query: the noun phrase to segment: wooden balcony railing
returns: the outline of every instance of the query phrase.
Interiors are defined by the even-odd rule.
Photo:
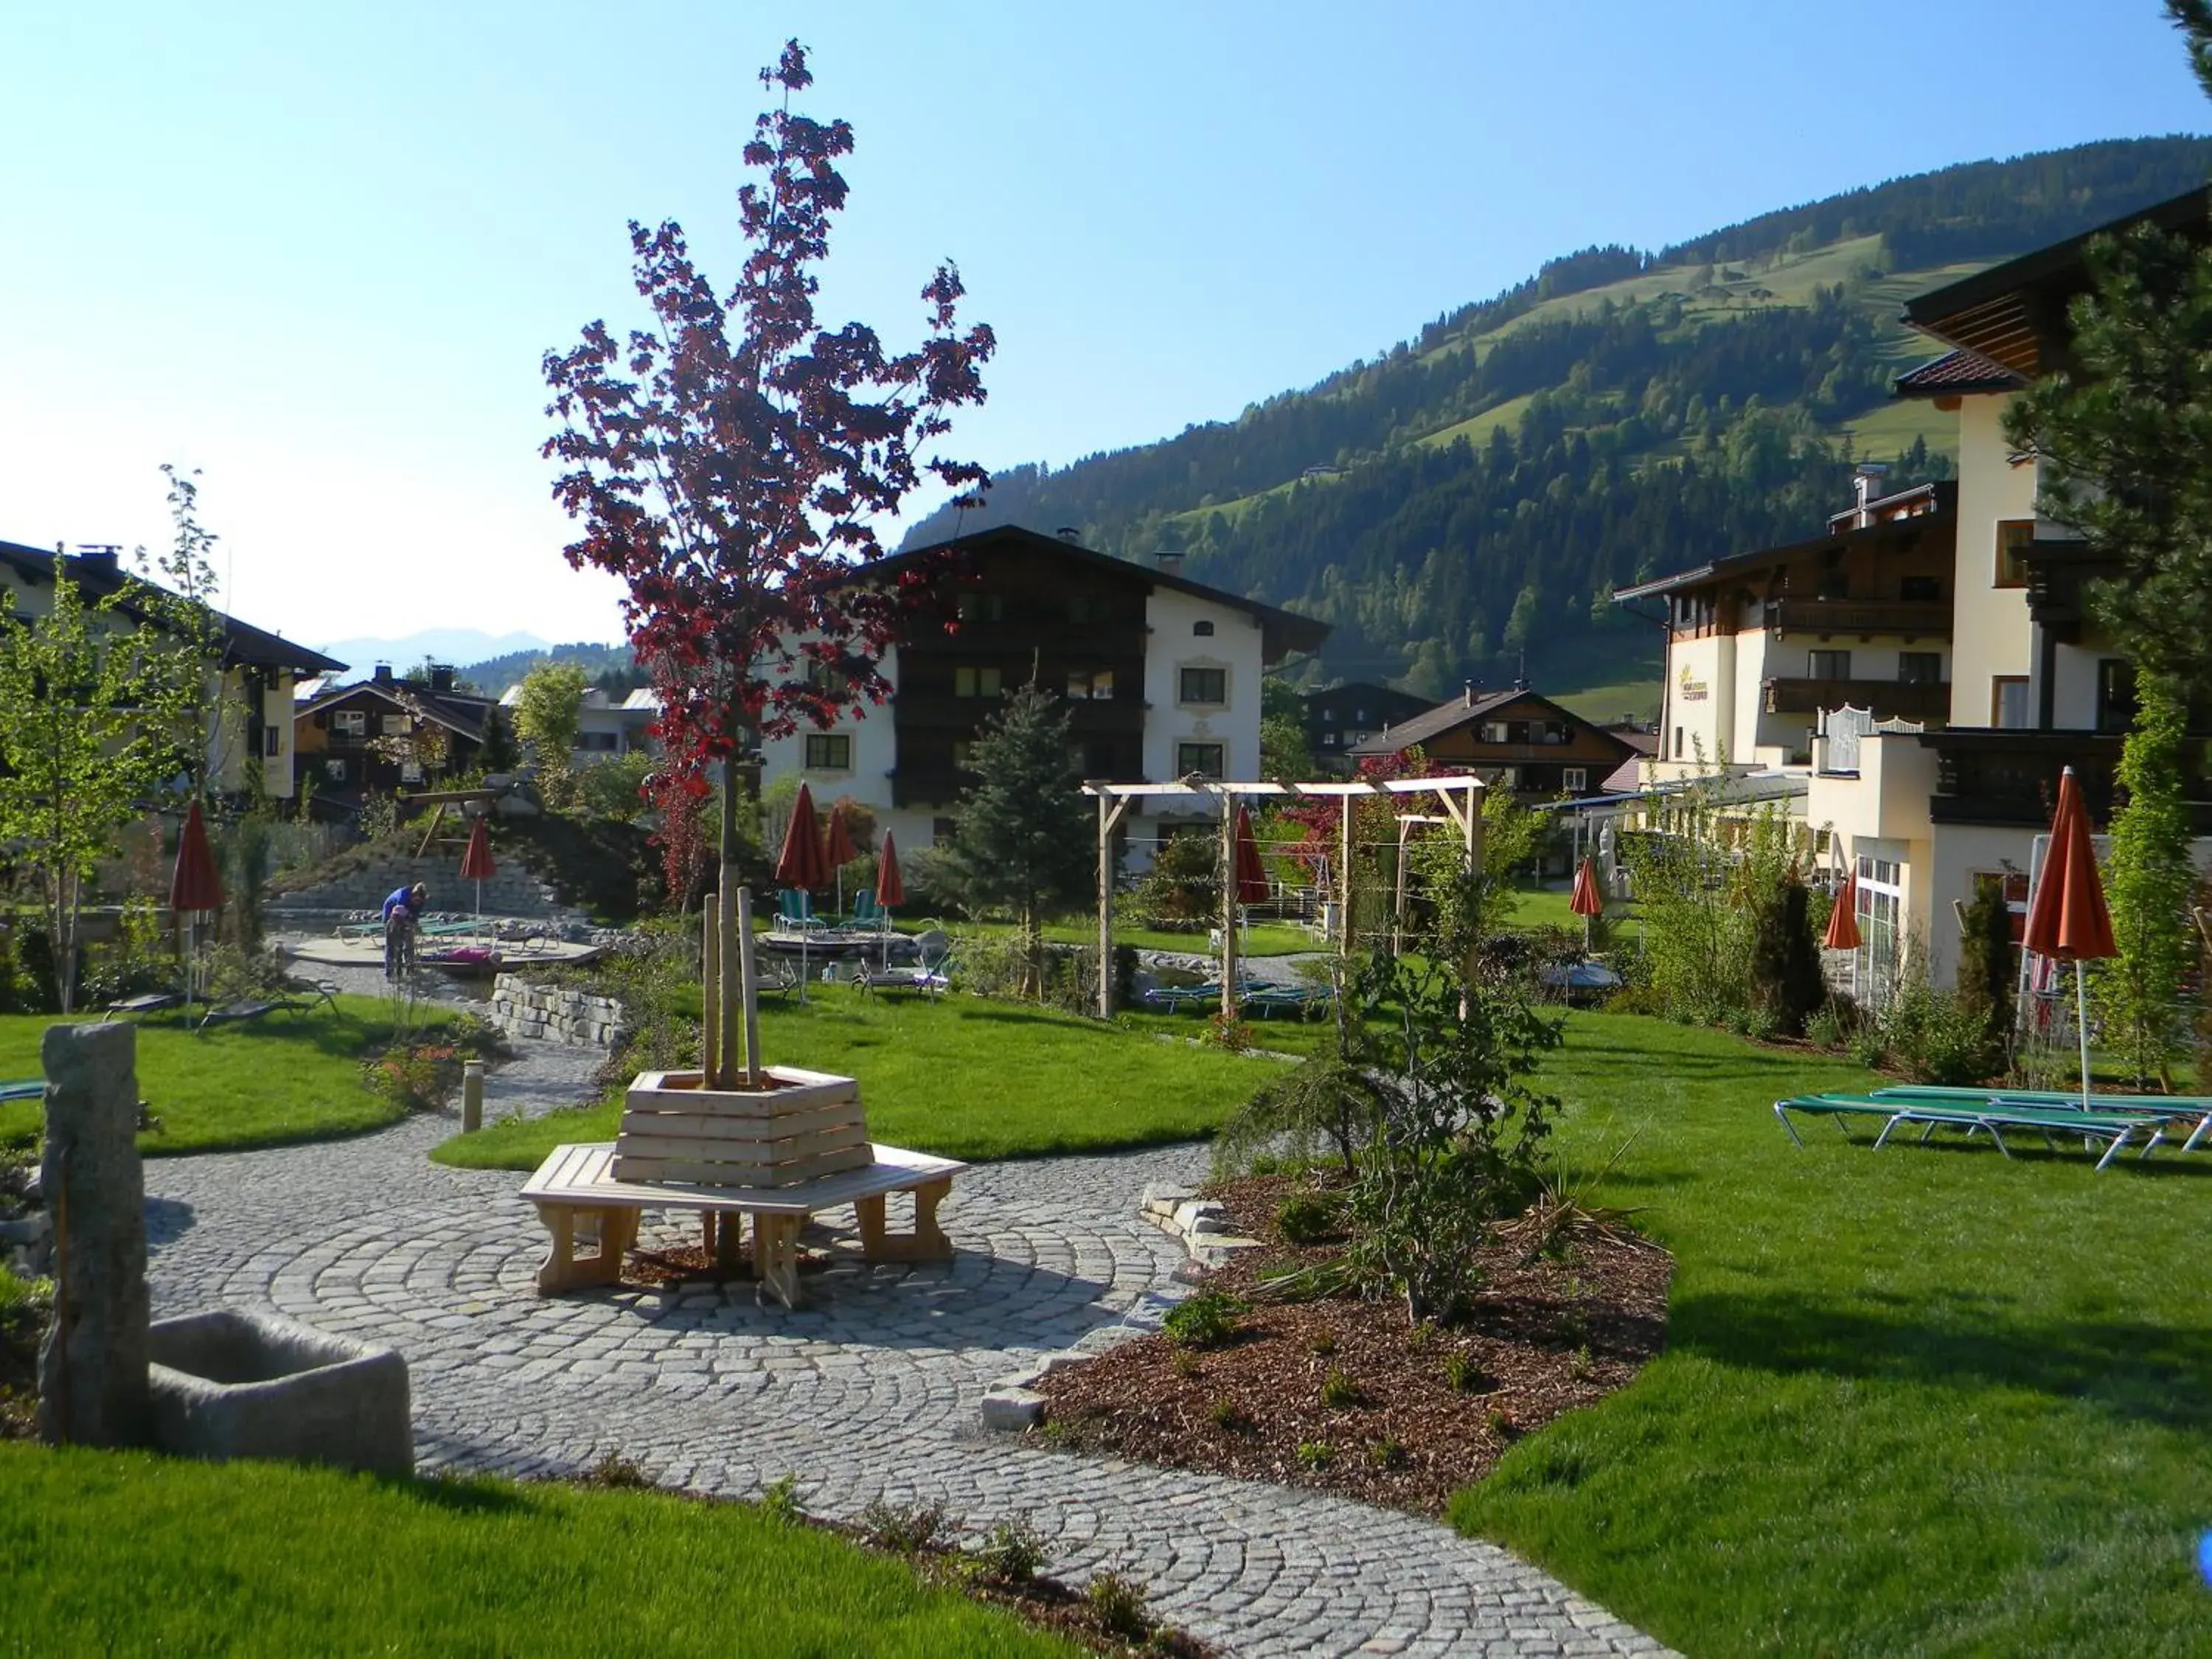
[[[1765,711],[1770,714],[1809,714],[1846,707],[1870,708],[1876,719],[1939,720],[1948,718],[1951,688],[1948,683],[1794,678],[1778,678],[1765,681]]]
[[[1770,605],[1765,614],[1769,631],[1869,636],[1891,635],[1948,638],[1953,632],[1952,606],[1944,601],[1870,600],[1805,599],[1784,599]]]

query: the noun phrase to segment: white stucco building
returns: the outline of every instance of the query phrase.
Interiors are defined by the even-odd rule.
[[[1174,565],[1142,566],[1017,526],[1001,526],[895,556],[873,568],[884,578],[922,577],[908,623],[878,665],[895,690],[887,704],[848,710],[825,730],[809,729],[763,744],[763,784],[802,776],[824,804],[843,795],[866,805],[909,851],[933,845],[970,775],[965,768],[973,734],[1002,696],[1035,677],[1066,699],[1085,777],[1106,782],[1164,781],[1192,775],[1246,781],[1258,778],[1262,673],[1293,651],[1316,651],[1328,632],[1324,623],[1197,583]],[[1152,816],[1128,823],[1129,857],[1139,866],[1169,821]]]
[[[1826,539],[1735,556],[1628,592],[1622,599],[1668,603],[1668,649],[1661,753],[1646,771],[1660,785],[1723,760],[1729,771],[1796,781],[1793,809],[1827,871],[1856,875],[1865,985],[1894,981],[1897,962],[1916,951],[1939,986],[1956,976],[1962,908],[1984,884],[1998,884],[2022,912],[2063,769],[2072,766],[2100,828],[2112,811],[2114,770],[2134,712],[2133,665],[2089,613],[2084,589],[2109,571],[2063,527],[2036,518],[2040,462],[2006,441],[2003,412],[2036,376],[2073,367],[2066,304],[2087,286],[2082,236],[1923,295],[1907,307],[1906,319],[1952,350],[1898,380],[1898,395],[1927,399],[1959,418],[1958,483],[1869,501],[1833,520]],[[2173,229],[2207,230],[2207,191],[2137,214]],[[2212,828],[2212,787],[2191,780],[2200,832]],[[2198,840],[2198,866],[2212,865],[2212,841]]]

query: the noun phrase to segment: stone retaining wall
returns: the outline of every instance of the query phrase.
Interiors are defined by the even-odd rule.
[[[266,908],[274,920],[295,911],[343,912],[375,909],[392,891],[419,881],[428,887],[428,907],[434,912],[471,913],[477,906],[477,884],[458,875],[458,859],[444,854],[432,857],[392,856],[317,885],[270,896]],[[573,915],[548,885],[519,863],[508,863],[483,884],[483,909],[487,915],[570,920]]]
[[[492,1024],[511,1036],[547,1040],[577,1047],[617,1048],[628,1033],[627,1012],[619,1000],[568,988],[533,983],[519,975],[504,974],[495,976],[487,1016]]]

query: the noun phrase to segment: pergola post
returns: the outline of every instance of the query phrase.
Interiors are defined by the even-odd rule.
[[[1353,796],[1348,793],[1340,797],[1339,879],[1340,893],[1340,946],[1341,953],[1348,957],[1352,951],[1352,853]]]
[[[1097,1005],[1099,1018],[1109,1018],[1114,1012],[1113,933],[1112,917],[1115,862],[1112,837],[1127,809],[1128,800],[1102,793],[1098,796],[1099,814],[1097,849],[1099,981]]]
[[[1235,827],[1236,798],[1224,789],[1220,794],[1223,891],[1223,937],[1221,1004],[1222,1023],[1225,1027],[1235,1020],[1237,1007],[1237,890]]]

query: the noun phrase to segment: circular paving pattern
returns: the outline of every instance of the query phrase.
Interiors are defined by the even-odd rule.
[[[617,1452],[666,1485],[742,1497],[789,1473],[809,1510],[849,1518],[873,1497],[938,1498],[978,1525],[1024,1514],[1049,1540],[1054,1571],[1077,1579],[1109,1565],[1137,1573],[1164,1614],[1237,1653],[1655,1654],[1664,1650],[1516,1558],[1431,1523],[1308,1492],[1060,1454],[980,1431],[976,1401],[994,1380],[1056,1351],[1102,1346],[1155,1323],[1175,1297],[1179,1247],[1134,1218],[1136,1197],[1146,1182],[1188,1180],[1204,1159],[1193,1147],[981,1165],[959,1179],[939,1216],[957,1250],[950,1264],[869,1267],[842,1246],[805,1282],[810,1304],[796,1313],[757,1304],[750,1285],[534,1294],[544,1237],[514,1174],[447,1170],[424,1157],[452,1121],[420,1117],[375,1135],[298,1148],[149,1162],[146,1169],[156,1313],[217,1304],[268,1306],[319,1328],[392,1344],[408,1358],[422,1467],[570,1476]],[[586,1093],[592,1054],[525,1042],[521,1061],[495,1075],[487,1111],[544,1109]],[[647,1244],[695,1241],[696,1221],[682,1216],[646,1230]]]

